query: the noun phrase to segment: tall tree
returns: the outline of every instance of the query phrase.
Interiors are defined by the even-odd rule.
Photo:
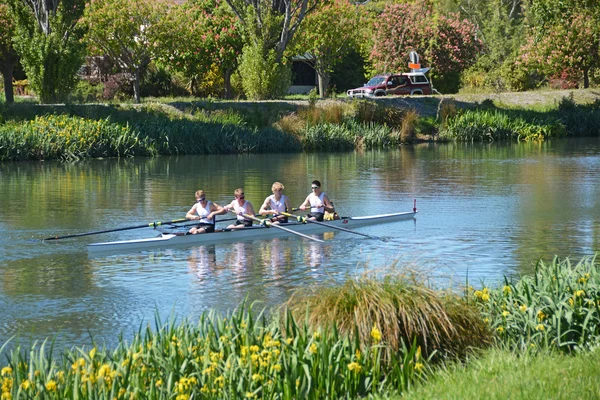
[[[203,75],[209,72],[215,65],[223,76],[224,86],[224,96],[229,99],[232,95],[230,78],[237,65],[240,54],[242,50],[243,42],[237,19],[226,4],[220,0],[190,0],[180,6],[175,6],[170,8],[167,24],[173,28],[166,34],[160,47],[163,51],[161,58],[175,69],[183,74],[190,82],[191,93],[195,94],[196,85]]]
[[[7,4],[0,2],[0,72],[3,76],[5,96],[6,103],[12,103],[14,99],[12,80],[13,80],[13,71],[15,66],[18,61],[18,57],[12,45],[12,39],[15,33],[15,28],[14,19]]]
[[[289,50],[298,55],[308,55],[318,75],[320,96],[324,97],[329,84],[330,75],[334,67],[350,49],[358,31],[359,25],[359,18],[356,6],[346,0],[336,0],[329,2],[324,2],[306,17],[298,34],[293,47]]]
[[[14,47],[19,55],[30,84],[42,103],[65,101],[78,80],[77,73],[82,66],[85,55],[85,43],[81,40],[85,33],[85,29],[79,22],[84,10],[84,0],[8,0],[16,22],[16,34],[13,40]]]
[[[87,37],[92,55],[107,56],[123,70],[131,74],[134,88],[134,98],[138,104],[141,100],[140,85],[144,72],[152,60],[157,57],[159,45],[166,31],[170,27],[165,26],[163,17],[167,14],[167,3],[161,0],[92,0],[86,8],[85,21],[89,29]]]
[[[296,33],[306,15],[318,4],[318,0],[225,0],[239,19],[247,32],[252,31],[257,33],[249,37],[255,41],[259,38],[267,39],[266,48],[275,49],[276,62],[281,62],[284,56],[284,52]],[[273,25],[269,20],[271,16],[282,16],[277,19],[277,24]],[[251,14],[247,10],[252,10]]]

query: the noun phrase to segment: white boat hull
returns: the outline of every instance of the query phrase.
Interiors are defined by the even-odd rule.
[[[218,231],[213,233],[189,235],[162,234],[156,237],[150,238],[87,244],[89,254],[108,253],[114,253],[174,246],[186,246],[209,243],[229,242],[260,238],[265,238],[281,236],[290,236],[295,234],[277,228],[258,225],[251,227],[233,230]],[[416,212],[397,213],[357,217],[345,217],[339,220],[326,221],[322,224],[310,223],[304,224],[293,220],[281,226],[302,234],[332,231],[340,231],[335,226],[345,229],[350,229],[367,225],[380,224],[415,218]]]

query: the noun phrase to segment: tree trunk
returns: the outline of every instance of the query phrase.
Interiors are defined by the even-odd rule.
[[[318,80],[319,92],[321,98],[325,98],[330,79],[330,74],[326,72],[321,72],[317,71],[318,76]]]
[[[4,85],[5,97],[6,103],[13,103],[14,101],[13,87],[12,83],[13,75],[13,70],[14,66],[12,63],[6,62],[2,71],[2,73],[4,80]]]
[[[589,88],[589,70],[590,69],[586,68],[583,70],[584,74],[584,88]]]
[[[233,97],[233,93],[231,85],[231,71],[232,70],[228,69],[224,71],[224,86],[225,91],[224,93],[225,99],[230,99]]]
[[[136,69],[135,73],[134,84],[134,100],[136,104],[137,104],[141,103],[140,86],[140,70]]]

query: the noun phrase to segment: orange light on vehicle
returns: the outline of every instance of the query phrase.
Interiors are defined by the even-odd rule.
[[[408,67],[411,69],[420,69],[421,65],[419,64],[412,63],[408,63]]]

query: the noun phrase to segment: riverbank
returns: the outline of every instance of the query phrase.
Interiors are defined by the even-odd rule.
[[[585,258],[576,264],[556,259],[550,264],[538,263],[534,276],[513,280],[508,278],[497,287],[465,288],[463,295],[434,289],[426,285],[424,278],[409,272],[380,279],[366,277],[335,287],[314,287],[298,294],[268,316],[243,304],[234,312],[226,315],[210,312],[203,314],[198,323],[188,321],[174,322],[140,330],[131,343],[122,342],[115,349],[77,348],[55,356],[46,344],[28,349],[14,349],[1,364],[2,396],[9,398],[128,398],[135,396],[158,398],[275,398],[290,399],[353,398],[371,395],[388,397],[397,394],[431,398],[442,392],[446,398],[482,397],[505,398],[508,390],[531,385],[525,378],[535,378],[538,386],[563,373],[563,378],[544,389],[544,396],[586,398],[600,386],[592,381],[597,371],[591,367],[581,374],[564,374],[563,366],[579,371],[598,358],[597,346],[600,335],[600,309],[599,305],[600,265],[595,258]],[[495,384],[499,377],[507,377],[507,384]],[[562,389],[563,383],[579,383],[587,385],[568,385],[569,390]],[[532,391],[520,391],[524,396]]]
[[[43,160],[57,159],[66,161],[87,158],[144,156],[182,154],[220,154],[314,151],[345,151],[357,149],[390,148],[421,141],[480,141],[509,140],[540,141],[556,137],[579,136],[596,136],[600,134],[600,96],[594,91],[557,91],[549,93],[437,96],[380,98],[369,100],[271,101],[261,102],[167,99],[141,104],[38,105],[26,102],[10,105],[0,104],[0,161]]]

